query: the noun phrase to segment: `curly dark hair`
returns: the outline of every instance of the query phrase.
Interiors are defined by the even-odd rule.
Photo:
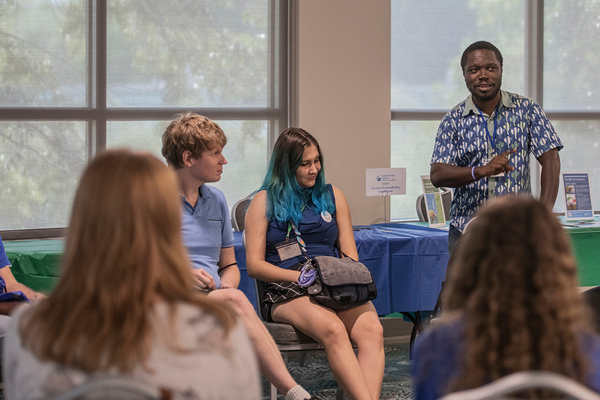
[[[449,389],[460,390],[476,387],[514,372],[529,370],[540,370],[561,373],[583,383],[588,367],[588,361],[580,345],[581,334],[592,330],[587,325],[587,312],[578,288],[577,268],[572,254],[569,240],[559,222],[546,205],[528,196],[508,196],[488,203],[471,223],[456,248],[449,274],[448,289],[445,294],[444,303],[446,313],[464,316],[466,350],[463,355],[462,370]]]

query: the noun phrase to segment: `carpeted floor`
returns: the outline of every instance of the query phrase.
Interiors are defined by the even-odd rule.
[[[307,354],[304,365],[300,365],[300,357],[296,356],[290,358],[288,366],[293,378],[312,394],[318,396],[324,400],[335,400],[337,385],[330,370],[326,357],[323,352]],[[411,399],[411,390],[409,374],[408,336],[405,341],[401,341],[397,344],[385,346],[385,352],[386,358],[385,371],[380,399],[391,400],[406,400]],[[268,400],[270,396],[270,385],[263,377],[263,399]],[[277,399],[283,399],[283,395],[279,394]]]
[[[302,366],[298,355],[290,357],[288,367],[294,379],[312,394],[318,396],[323,400],[335,400],[337,385],[330,370],[325,354],[321,352],[307,354]],[[385,346],[385,371],[380,399],[391,400],[411,400],[411,390],[409,374],[408,336],[405,340],[393,345]],[[270,400],[270,383],[263,378],[263,400]],[[0,400],[4,399],[2,390],[0,386]],[[282,395],[278,393],[278,400],[283,399]]]

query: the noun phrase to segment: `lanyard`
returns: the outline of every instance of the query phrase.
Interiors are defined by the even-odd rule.
[[[487,120],[480,109],[476,106],[477,109],[484,120],[484,127],[488,138],[489,138],[492,148],[492,154],[495,154],[496,150],[496,146],[497,130],[498,129],[497,122],[497,118],[499,106],[499,103],[495,111],[493,120],[494,124],[494,127],[493,138],[488,129],[488,125]]]
[[[299,242],[300,242],[301,239],[300,238],[301,234],[299,230],[296,225],[292,219],[290,219],[290,221],[288,223],[288,227],[287,231],[286,240],[289,240],[289,236],[292,229],[293,228],[297,237]],[[301,212],[303,212],[305,208],[305,204],[303,204],[301,210]]]
[[[287,233],[286,240],[289,240],[289,236],[292,229],[293,229],[296,236],[296,239],[300,246],[302,253],[307,261],[309,260],[307,256],[307,251],[305,242],[303,241],[301,237],[301,233],[298,228],[294,221],[291,218],[288,224],[288,229]]]
[[[306,260],[301,269],[301,273],[298,279],[298,285],[303,288],[307,288],[309,286],[315,281],[316,275],[316,271],[313,267],[310,259],[308,258],[306,246],[304,242],[301,238],[301,233],[292,218],[288,223],[288,224],[287,240],[289,240],[289,235],[291,230],[293,229],[297,240],[300,246],[302,253]]]

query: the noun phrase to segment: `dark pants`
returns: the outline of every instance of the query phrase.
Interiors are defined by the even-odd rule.
[[[591,319],[592,317],[592,325],[596,331],[600,333],[600,286],[593,288],[583,292],[583,297],[588,305],[592,312]]]
[[[449,241],[448,246],[450,255],[452,255],[454,249],[459,240],[462,235],[462,233],[456,228],[452,225],[451,224],[449,230],[448,243]]]
[[[460,238],[462,235],[462,233],[452,225],[450,225],[448,239],[448,247],[450,256],[449,259],[446,272],[446,279],[448,278],[448,274],[452,263],[453,255],[453,251]],[[441,310],[441,299],[445,281],[442,283],[442,287],[436,303],[433,315],[435,317],[438,311]]]

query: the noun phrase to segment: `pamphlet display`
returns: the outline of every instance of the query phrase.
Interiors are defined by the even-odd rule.
[[[594,220],[594,218],[588,173],[561,173],[561,177],[563,185],[563,197],[565,209],[565,218],[567,221],[580,220]]]

